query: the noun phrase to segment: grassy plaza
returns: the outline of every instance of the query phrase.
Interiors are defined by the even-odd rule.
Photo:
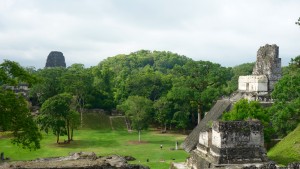
[[[151,131],[151,130],[142,132],[141,137],[141,142],[138,142],[138,136],[137,132],[117,131],[96,130],[86,129],[75,131],[74,141],[69,144],[56,144],[56,138],[52,133],[46,134],[43,133],[43,139],[41,143],[41,149],[34,151],[25,150],[10,143],[10,139],[6,137],[3,132],[0,141],[0,151],[5,153],[3,154],[13,160],[32,160],[38,158],[66,156],[71,152],[78,152],[82,151],[87,152],[95,152],[99,156],[103,156],[115,154],[126,156],[132,156],[136,158],[136,160],[130,163],[134,163],[146,165],[152,168],[168,168],[173,161],[184,161],[188,155],[184,150],[174,150],[176,142],[182,143],[182,142],[186,136],[178,134],[162,134],[158,131]],[[60,140],[67,139],[63,135]],[[161,150],[160,145],[164,145]]]

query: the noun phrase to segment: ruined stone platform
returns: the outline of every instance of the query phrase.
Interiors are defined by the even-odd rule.
[[[19,161],[0,163],[0,169],[149,169],[149,167],[136,164],[128,164],[126,158],[122,156],[114,155],[103,157],[97,157],[95,153],[91,152],[81,152],[77,153],[71,153],[69,156],[61,157],[43,158],[30,161]]]

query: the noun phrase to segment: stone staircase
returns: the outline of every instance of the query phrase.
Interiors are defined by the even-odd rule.
[[[225,112],[229,110],[233,102],[228,99],[221,99],[223,100],[218,100],[214,106],[211,109],[204,117],[201,121],[188,136],[182,144],[181,146],[185,151],[189,152],[194,149],[195,149],[199,139],[199,135],[200,131],[206,130],[211,126],[209,126],[211,122],[220,118],[223,112]]]

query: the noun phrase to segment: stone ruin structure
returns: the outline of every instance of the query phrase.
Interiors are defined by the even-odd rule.
[[[266,156],[266,152],[264,147],[263,128],[262,124],[258,121],[229,121],[225,122],[219,121],[214,121],[212,127],[208,130],[200,132],[199,136],[199,140],[196,148],[190,153],[190,157],[187,164],[189,168],[197,169],[212,168],[241,168],[244,166],[252,165],[259,166],[263,164],[268,161]]]
[[[0,169],[57,169],[149,169],[149,167],[138,164],[129,164],[128,161],[133,161],[136,159],[130,156],[126,156],[112,155],[103,157],[101,156],[98,157],[94,152],[79,152],[75,153],[69,153],[69,156],[61,157],[40,158],[35,160],[27,161],[12,161],[1,163],[0,161]]]
[[[207,133],[207,137],[210,138],[208,124],[213,121],[217,120],[221,117],[223,113],[228,111],[232,108],[233,104],[241,99],[256,100],[263,104],[263,106],[268,106],[272,104],[272,100],[270,96],[271,91],[274,89],[274,85],[281,77],[281,60],[278,56],[279,52],[279,47],[276,45],[268,45],[260,47],[257,53],[257,59],[253,71],[252,75],[246,76],[239,76],[239,82],[238,91],[232,94],[230,98],[223,98],[217,101],[211,109],[204,117],[200,122],[187,137],[181,146],[185,151],[192,153],[201,152],[201,145],[199,141],[199,136]],[[219,165],[224,163],[217,162],[216,158],[214,163],[213,158],[216,154],[214,150],[210,147],[206,147],[207,154],[206,152],[207,157],[211,156],[212,159],[207,158],[211,166],[213,164]],[[195,156],[191,155],[194,160],[190,160],[188,163],[198,165],[195,158],[201,156]],[[257,153],[256,146],[252,146],[253,150]],[[215,151],[226,151],[223,149],[219,149]],[[232,149],[234,151],[238,153],[240,151]],[[230,135],[227,130],[225,133]],[[246,162],[250,160],[245,159]],[[206,151],[203,150],[202,154]],[[233,162],[231,159],[229,162]],[[263,152],[260,153],[262,156]]]
[[[29,87],[28,87],[29,85],[25,83],[21,83],[15,86],[4,86],[5,91],[6,90],[10,89],[8,90],[11,90],[17,94],[21,94],[23,96],[27,99],[29,99]]]
[[[62,52],[56,51],[51,51],[48,56],[47,59],[46,63],[45,68],[54,67],[62,67],[66,68],[65,58]]]
[[[255,66],[254,66],[252,75],[239,77],[239,88],[237,92],[230,98],[225,98],[218,100],[215,104],[198,125],[194,129],[185,140],[181,146],[185,151],[189,152],[196,148],[198,141],[200,131],[206,130],[208,122],[216,120],[220,118],[224,112],[229,111],[234,103],[244,98],[251,100],[257,100],[263,103],[267,106],[272,103],[270,96],[271,91],[274,89],[274,84],[280,79],[281,75],[281,60],[278,56],[279,51],[279,47],[276,45],[268,45],[260,47],[257,53],[257,60]]]
[[[267,43],[267,45],[260,47],[257,53],[257,60],[253,69],[252,75],[244,76],[240,76],[239,79],[239,83],[238,88],[239,92],[245,93],[244,97],[250,100],[257,100],[261,101],[265,100],[270,100],[270,98],[269,93],[274,89],[274,85],[281,77],[281,58],[278,57],[279,51],[279,47],[276,45],[268,45]]]
[[[209,123],[216,120],[221,116],[222,116],[222,113],[226,111],[229,111],[231,107],[231,101],[229,100],[218,100],[215,104],[211,109],[204,117],[200,122],[194,129],[187,137],[181,146],[185,151],[190,152],[195,149],[198,143],[199,137],[199,135],[201,131],[205,131],[209,129]]]

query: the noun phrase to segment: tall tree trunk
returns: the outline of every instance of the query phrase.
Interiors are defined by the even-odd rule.
[[[68,119],[67,122],[67,131],[68,139],[68,143],[69,143],[71,139],[70,138],[70,124]]]
[[[201,119],[201,106],[198,102],[198,110],[197,108],[198,116],[198,125],[200,123]]]
[[[77,96],[76,102],[77,100],[77,106],[79,106],[80,118],[80,126],[82,129],[83,125],[83,109],[85,102],[84,104],[84,99],[82,94],[77,94],[76,98]]]
[[[167,131],[167,123],[165,121],[164,130]]]
[[[59,143],[59,139],[60,131],[57,131],[57,145]]]
[[[81,109],[80,111],[80,126],[82,129],[83,125],[83,115]]]
[[[80,103],[81,107],[80,105],[81,119],[81,128],[83,124],[83,115],[82,115],[84,110],[85,100],[83,95],[81,98],[81,105]]]
[[[72,126],[71,131],[71,141],[73,141],[73,130],[74,130]]]
[[[191,118],[193,126],[194,125],[196,121],[195,122],[196,118],[195,120],[195,114],[193,113],[191,113]]]
[[[141,140],[141,132],[142,131],[138,130],[139,136],[139,143]]]

